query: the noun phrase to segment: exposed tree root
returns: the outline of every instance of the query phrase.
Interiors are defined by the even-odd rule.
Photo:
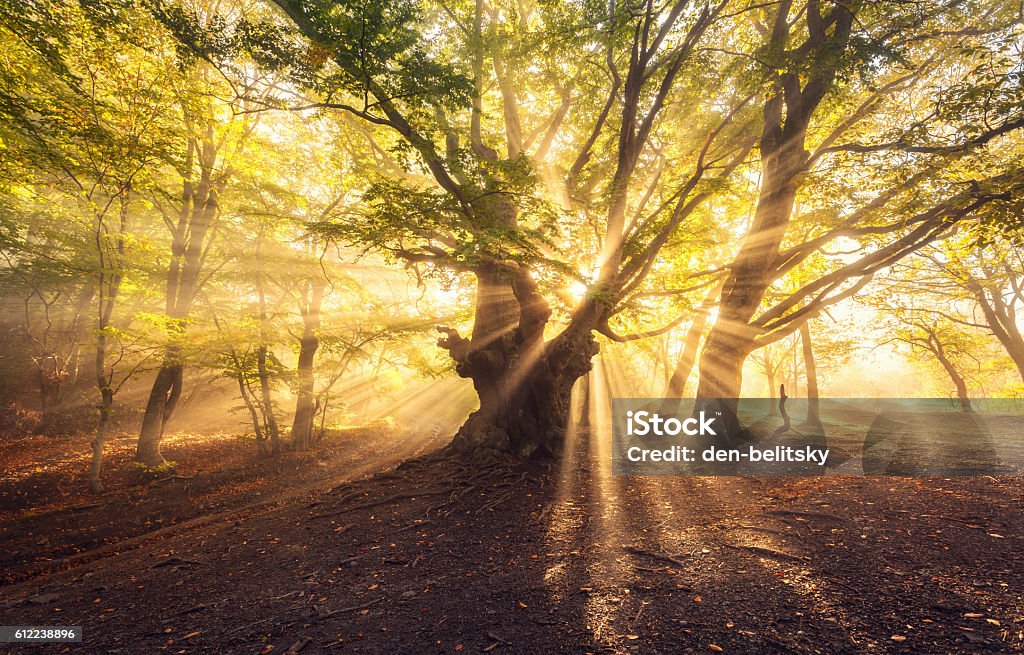
[[[354,511],[371,508],[390,503],[399,500],[411,499],[435,496],[451,493],[452,489],[429,491],[400,493],[375,501],[355,505],[331,512],[318,514],[313,516],[314,519],[319,519],[331,517]]]
[[[758,546],[727,544],[722,544],[727,548],[746,551],[762,556],[794,562],[807,562],[810,558],[804,556],[794,555]]]

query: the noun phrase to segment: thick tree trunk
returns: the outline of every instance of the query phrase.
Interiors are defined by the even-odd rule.
[[[715,434],[715,444],[726,447],[735,445],[746,436],[741,427],[736,413],[742,380],[742,371],[745,360],[753,346],[752,340],[739,338],[726,334],[716,324],[703,349],[700,361],[700,375],[696,395],[697,399],[694,410],[695,414],[703,411],[709,415],[720,415],[722,429]]]
[[[305,450],[313,444],[313,429],[316,410],[314,382],[314,363],[319,344],[317,332],[320,326],[320,312],[325,284],[321,277],[309,283],[304,291],[300,309],[303,319],[303,333],[301,337],[297,368],[297,400],[291,435],[292,447],[296,450]]]
[[[300,343],[300,349],[297,370],[297,382],[298,386],[296,404],[291,433],[291,442],[294,450],[307,450],[312,443],[315,407],[315,401],[313,367],[316,351],[319,344],[317,338],[304,335]]]
[[[589,329],[572,325],[550,342],[544,343],[543,331],[551,312],[526,271],[506,272],[484,267],[478,274],[476,317],[472,338],[465,339],[452,329],[441,328],[446,335],[438,343],[451,353],[460,376],[472,379],[481,404],[460,428],[450,447],[454,452],[475,457],[484,457],[507,453],[519,456],[558,455],[569,419],[571,391],[575,381],[589,370],[597,347]]]
[[[749,324],[772,280],[771,271],[793,207],[796,189],[796,173],[803,165],[802,137],[797,143],[770,149],[762,142],[762,157],[764,169],[760,198],[751,229],[725,283],[718,318],[709,335],[700,360],[700,376],[697,393],[698,398],[738,399],[742,378],[743,361],[755,346],[756,331]]]
[[[819,389],[818,391],[816,364],[814,358],[809,323],[805,322],[800,325],[800,331],[807,386],[807,413],[806,424],[813,429],[821,430]]]
[[[737,338],[722,334],[716,326],[707,340],[700,359],[700,375],[696,394],[698,398],[720,398],[735,399],[739,397],[742,380],[743,365],[753,346],[752,340]]]
[[[810,154],[805,150],[807,131],[813,115],[835,77],[837,61],[833,55],[846,46],[853,22],[851,10],[836,7],[836,19],[831,36],[826,37],[821,22],[813,20],[809,9],[805,12],[809,37],[806,43],[813,58],[825,51],[830,54],[813,72],[790,70],[779,71],[774,88],[767,94],[762,109],[763,124],[758,144],[761,162],[761,186],[752,224],[724,283],[718,318],[710,334],[700,362],[700,380],[696,397],[726,399],[737,398],[741,385],[743,360],[755,347],[758,330],[751,320],[757,311],[768,288],[779,275],[778,259],[794,207],[796,193],[807,170]],[[770,35],[771,49],[781,52],[791,46],[791,32],[796,20],[790,21],[791,3],[785,2],[777,6]],[[726,421],[731,422],[735,416],[726,414]]]

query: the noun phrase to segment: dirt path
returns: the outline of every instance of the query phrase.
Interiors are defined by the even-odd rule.
[[[301,643],[303,655],[323,653],[970,653],[1024,653],[1024,587],[1022,487],[1019,479],[888,479],[615,478],[608,473],[604,453],[581,446],[552,470],[495,469],[479,472],[436,457],[421,458],[386,474],[175,531],[126,552],[0,589],[3,623],[85,625],[85,643],[67,653],[281,653]],[[62,652],[65,647],[53,645],[9,652]]]

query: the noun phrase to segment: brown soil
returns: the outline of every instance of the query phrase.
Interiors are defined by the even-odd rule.
[[[285,653],[294,645],[303,653],[757,653],[1024,653],[1024,561],[1020,558],[1024,520],[1021,480],[1016,478],[616,478],[581,444],[576,454],[551,467],[474,469],[439,456],[421,456],[390,472],[181,525],[89,556],[50,565],[28,579],[0,588],[3,624],[83,625],[85,644],[0,648],[13,653]],[[128,516],[145,509],[118,503]]]
[[[165,438],[162,450],[174,469],[147,472],[132,463],[136,435],[119,435],[108,442],[103,495],[89,495],[87,477],[90,437],[33,436],[0,441],[0,584],[7,584],[106,552],[98,547],[115,546],[190,520],[206,521],[221,514],[258,504],[282,502],[295,495],[376,473],[438,444],[436,434],[427,438],[402,434],[387,424],[329,432],[313,451],[284,453],[275,457],[258,457],[254,443],[232,435],[203,436],[179,433]]]

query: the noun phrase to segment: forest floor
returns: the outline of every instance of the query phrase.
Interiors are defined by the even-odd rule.
[[[440,444],[437,433],[408,435],[385,423],[358,428],[328,431],[316,448],[307,452],[287,452],[275,457],[258,458],[254,442],[232,435],[173,434],[166,436],[161,449],[174,468],[146,473],[132,462],[137,435],[127,432],[107,439],[104,476],[105,492],[96,496],[87,492],[91,436],[30,436],[0,438],[0,584],[6,584],[107,552],[99,547],[123,545],[128,539],[162,534],[160,530],[188,521],[202,521],[255,505],[279,503],[318,488],[331,488],[340,482],[377,473]]]
[[[434,437],[348,460],[387,468],[399,457],[407,462],[370,478],[353,465],[347,481],[284,494],[271,501],[227,509],[63,560],[31,563],[0,588],[0,624],[84,625],[84,644],[0,645],[0,653],[204,653],[277,655],[281,653],[553,653],[1021,653],[1024,648],[1024,489],[1019,478],[884,478],[614,477],[607,467],[607,455],[579,444],[558,465],[477,469],[421,450],[438,446]]]

